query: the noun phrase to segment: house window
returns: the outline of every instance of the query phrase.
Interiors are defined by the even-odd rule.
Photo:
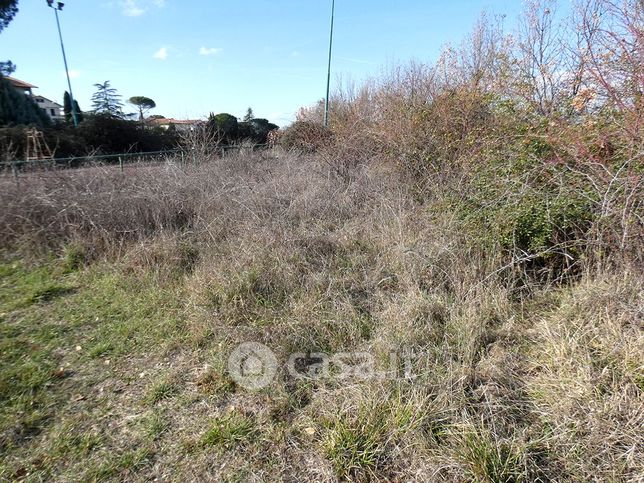
[[[52,116],[56,116],[55,110],[54,109],[50,109],[51,115]]]

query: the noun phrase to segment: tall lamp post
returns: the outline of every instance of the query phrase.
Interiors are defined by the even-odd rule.
[[[327,81],[324,114],[324,126],[328,127],[329,101],[330,84],[331,68],[332,47],[333,43],[334,12],[335,0],[332,0],[331,18],[329,47],[328,62]]]
[[[58,11],[63,11],[64,3],[60,2],[56,2],[56,5],[54,5],[54,0],[47,0],[48,6],[54,10],[55,14],[61,47],[67,79],[68,84],[71,107],[71,113],[73,122],[75,127],[78,127],[78,122],[76,108],[73,95],[72,90],[68,67],[64,46],[60,25],[58,14]]]

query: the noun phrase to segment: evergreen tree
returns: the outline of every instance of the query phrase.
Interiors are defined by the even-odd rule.
[[[31,97],[15,89],[12,84],[0,75],[0,126],[13,125],[34,125],[39,127],[48,126],[50,123],[49,117],[41,110]]]
[[[253,111],[251,107],[249,107],[243,119],[243,122],[249,122],[254,119],[254,115]]]
[[[238,122],[236,117],[226,113],[222,113],[215,115],[211,112],[207,124],[208,128],[219,137],[221,141],[228,143],[237,139],[238,131]]]
[[[0,33],[10,23],[15,15],[18,11],[18,0],[0,0]],[[4,75],[7,76],[12,74],[16,69],[15,65],[9,59],[8,61],[0,62],[0,75]]]
[[[79,123],[83,122],[84,118],[83,112],[81,110],[77,101],[75,99],[74,101],[74,105],[76,113],[78,123]]]
[[[65,91],[64,96],[64,113],[65,119],[67,123],[72,123],[72,118],[71,97],[67,91]],[[83,115],[78,103],[75,99],[74,102],[74,106],[78,123],[83,122]]]
[[[0,32],[9,24],[15,15],[18,11],[18,0],[0,0]]]
[[[0,62],[0,75],[9,76],[16,70],[16,65],[12,63],[9,59],[8,61]]]
[[[123,105],[121,98],[116,89],[112,88],[109,81],[106,81],[102,84],[97,84],[93,85],[98,89],[92,97],[92,106],[95,113],[105,114],[120,118],[124,117],[123,110],[122,112]]]
[[[69,124],[72,120],[72,109],[71,98],[68,92],[66,90],[64,93],[64,105],[63,103],[65,121]]]
[[[269,120],[258,118],[260,119],[253,119],[249,124],[251,125],[256,142],[263,144],[267,142],[268,134],[271,131],[279,128],[280,127],[268,121]]]
[[[156,107],[155,101],[147,97],[143,96],[134,96],[129,99],[128,102],[133,105],[136,106],[139,111],[139,121],[144,121],[144,114],[151,109]]]

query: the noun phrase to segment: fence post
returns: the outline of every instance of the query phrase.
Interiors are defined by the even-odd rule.
[[[120,156],[118,157],[119,163],[119,164],[121,172],[123,172],[124,169],[122,157]]]
[[[11,165],[12,173],[15,180],[17,186],[19,186],[19,180],[18,171],[15,162],[12,162]]]

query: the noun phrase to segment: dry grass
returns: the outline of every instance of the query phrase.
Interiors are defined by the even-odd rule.
[[[171,161],[159,166],[121,171],[101,166],[28,177],[19,185],[1,178],[0,242],[2,247],[0,298],[0,478],[12,480],[315,481],[641,481],[644,474],[643,327],[642,107],[640,50],[642,9],[637,1],[583,1],[578,45],[565,46],[573,36],[553,25],[550,7],[531,0],[516,42],[483,18],[463,46],[447,50],[435,66],[396,67],[382,79],[335,95],[330,132],[305,122],[289,133],[304,154],[280,149],[212,158],[206,138],[189,165]],[[229,355],[244,341],[266,344],[280,365],[270,385],[251,391],[228,369]],[[533,64],[539,48],[551,62]],[[306,121],[318,115],[313,108],[300,116]]]
[[[351,164],[349,176],[341,176],[323,159],[273,152],[258,156],[229,158],[182,169],[171,164],[146,174],[79,169],[4,190],[1,222],[7,257],[20,253],[33,265],[4,270],[17,282],[2,287],[5,323],[3,384],[15,385],[3,400],[2,475],[7,478],[110,479],[160,478],[174,480],[217,478],[233,480],[474,480],[478,481],[635,480],[641,475],[642,372],[641,277],[636,271],[586,272],[573,285],[553,286],[533,280],[529,291],[515,289],[525,275],[504,269],[512,255],[476,239],[470,222],[439,208],[444,200],[414,201],[414,188],[383,162]],[[238,343],[251,340],[266,343],[283,363],[292,352],[366,352],[397,378],[294,379],[282,370],[269,388],[255,393],[238,386],[226,371],[227,356]],[[391,353],[411,356],[411,375],[390,365]],[[59,256],[41,268],[45,247]],[[40,344],[24,351],[25,337]],[[72,367],[68,375],[53,368]]]

